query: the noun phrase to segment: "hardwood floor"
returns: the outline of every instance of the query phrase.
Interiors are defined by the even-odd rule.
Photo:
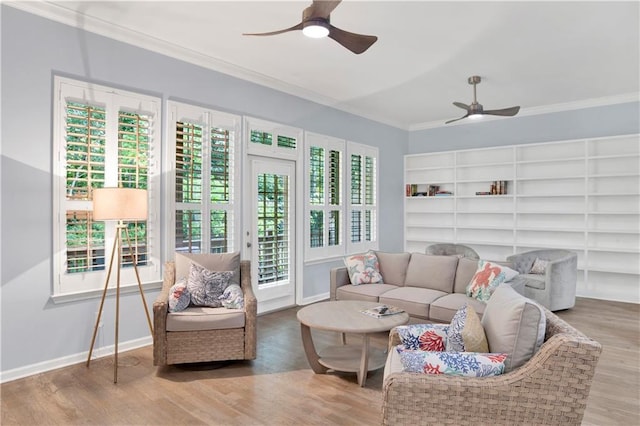
[[[258,343],[258,359],[251,362],[214,363],[189,366],[153,367],[151,346],[120,354],[118,385],[112,383],[113,366],[112,356],[92,361],[90,369],[81,364],[2,384],[1,389],[1,425],[68,425],[75,424],[116,425],[181,425],[185,424],[234,425],[374,425],[380,422],[382,370],[369,373],[365,388],[358,387],[355,374],[337,373],[316,376],[309,367],[300,340],[300,327],[295,316],[297,307],[259,317]],[[586,334],[602,343],[604,348],[596,373],[583,425],[630,425],[640,423],[640,305],[585,299],[579,299],[574,309],[557,313]],[[339,341],[336,334],[313,331],[318,346]],[[386,347],[386,336],[382,334],[372,339],[372,345]]]

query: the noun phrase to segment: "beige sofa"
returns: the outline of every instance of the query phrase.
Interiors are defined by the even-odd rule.
[[[330,300],[365,300],[401,307],[414,318],[446,323],[450,322],[457,310],[468,302],[481,317],[487,304],[469,297],[464,293],[467,286],[476,272],[478,260],[464,257],[433,255],[418,253],[393,253],[376,251],[384,284],[371,284],[351,285],[346,267],[337,267],[330,270]],[[522,294],[524,290],[524,283],[516,278],[509,282],[514,289]],[[495,262],[509,266],[508,262]]]

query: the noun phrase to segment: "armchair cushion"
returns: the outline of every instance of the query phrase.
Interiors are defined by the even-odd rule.
[[[189,306],[191,299],[190,293],[187,288],[186,279],[181,279],[173,285],[169,291],[168,300],[168,308],[169,312],[177,312],[181,311],[185,309]]]
[[[202,267],[212,271],[232,271],[234,274],[229,283],[240,284],[240,252],[210,254],[206,253],[175,253],[175,276],[176,280],[188,276],[190,269],[190,265],[194,263]]]
[[[504,372],[507,354],[501,353],[446,352],[420,351],[406,350],[400,345],[396,349],[400,357],[404,372],[434,374],[442,374],[471,377],[484,377],[500,375]]]
[[[395,327],[403,347],[406,349],[428,351],[444,351],[446,345],[448,325],[444,324],[413,324],[409,325]]]
[[[189,275],[187,281],[187,286],[188,290],[191,295],[191,304],[197,306],[220,307],[222,306],[220,299],[225,289],[227,288],[234,273],[233,271],[212,271],[194,263],[190,265]]]
[[[479,318],[472,306],[466,304],[457,311],[452,320],[447,332],[446,352],[479,352],[484,353],[488,352],[488,345],[484,330]]]
[[[508,285],[501,285],[495,291],[488,303],[481,322],[485,331],[490,351],[509,354],[505,366],[506,373],[525,364],[538,350],[544,341],[546,323],[544,311],[538,304],[529,299],[525,298]]]
[[[243,309],[232,309],[191,306],[180,312],[168,313],[166,323],[166,331],[170,332],[191,331],[214,330],[240,328],[245,327],[245,315]]]

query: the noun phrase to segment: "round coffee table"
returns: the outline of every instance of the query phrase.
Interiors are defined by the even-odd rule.
[[[381,305],[376,302],[354,301],[330,301],[317,303],[304,307],[298,311],[297,317],[301,325],[301,332],[304,349],[310,365],[315,373],[322,374],[330,370],[346,372],[356,372],[359,386],[365,386],[367,372],[381,368],[385,365],[386,357],[386,351],[369,347],[369,334],[391,330],[393,327],[405,324],[409,321],[409,315],[405,312],[377,318],[362,313],[361,311]],[[330,346],[317,353],[312,339],[311,328],[342,333],[342,345]],[[344,333],[362,334],[363,341],[361,345],[346,344]]]

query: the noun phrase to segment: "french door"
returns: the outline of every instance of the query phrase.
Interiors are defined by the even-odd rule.
[[[296,260],[295,233],[295,162],[271,158],[250,156],[251,174],[251,209],[250,216],[251,230],[247,238],[249,253],[252,263],[252,279],[254,291],[258,300],[258,312],[265,312],[295,305],[295,264]]]

